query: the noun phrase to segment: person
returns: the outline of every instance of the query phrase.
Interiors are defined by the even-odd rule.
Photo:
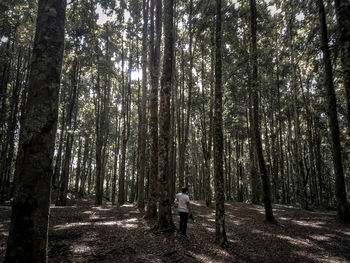
[[[176,197],[178,204],[178,210],[180,218],[180,234],[184,236],[188,236],[186,235],[187,223],[188,219],[191,212],[190,204],[190,200],[188,195],[187,193],[188,189],[187,187],[183,187],[182,190],[182,192],[177,194]]]

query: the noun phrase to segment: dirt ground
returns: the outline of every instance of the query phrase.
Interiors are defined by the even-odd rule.
[[[350,226],[336,221],[334,212],[310,212],[284,206],[274,206],[274,215],[278,221],[277,225],[264,223],[264,211],[263,206],[239,203],[226,203],[226,231],[229,242],[225,248],[221,248],[213,243],[215,235],[215,207],[206,208],[203,202],[193,202],[193,208],[196,221],[188,224],[188,239],[175,234],[158,233],[151,230],[152,223],[145,220],[140,212],[131,204],[119,208],[109,205],[97,207],[93,206],[91,200],[70,201],[70,206],[62,207],[52,207],[50,219],[49,240],[49,262],[187,262],[315,262],[350,262]],[[10,207],[0,206],[0,262],[4,260],[10,215]],[[177,226],[179,219],[174,210],[174,221]]]

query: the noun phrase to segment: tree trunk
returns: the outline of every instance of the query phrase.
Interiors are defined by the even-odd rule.
[[[86,136],[85,134],[84,145],[84,150],[83,157],[82,170],[81,181],[79,191],[79,196],[82,197],[84,196],[85,190],[86,181],[88,173],[87,164],[87,162],[90,150],[90,139],[87,134]]]
[[[147,104],[147,50],[148,22],[148,18],[149,0],[143,0],[143,30],[142,35],[143,33],[142,44],[142,95],[141,126],[141,134],[139,151],[139,169],[138,192],[138,196],[137,205],[140,210],[144,210],[145,203],[144,198],[144,182],[146,167],[146,144],[147,124],[146,108]]]
[[[118,116],[117,112],[115,117],[116,121],[116,133],[114,141],[114,161],[113,170],[112,189],[112,205],[115,205],[116,192],[117,174],[118,159],[120,146],[120,127],[121,121],[118,121]]]
[[[293,19],[290,19],[288,27],[289,27],[289,46],[291,61],[291,65],[292,75],[291,80],[293,108],[294,127],[295,139],[295,150],[294,152],[295,170],[297,186],[296,190],[297,200],[303,209],[308,209],[307,192],[306,188],[304,184],[305,179],[305,175],[303,161],[302,150],[301,135],[299,115],[298,104],[298,86],[296,81],[297,77],[296,73],[295,52],[293,42],[294,35],[293,34]]]
[[[171,206],[172,201],[169,196],[170,186],[169,161],[169,150],[170,128],[170,101],[172,84],[174,51],[173,28],[173,0],[164,0],[164,49],[163,68],[161,81],[160,100],[159,123],[159,134],[158,157],[159,188],[159,194],[158,219],[157,228],[163,230],[167,230],[171,231],[175,228],[172,217]]]
[[[249,151],[250,157],[250,172],[251,176],[252,194],[252,204],[256,204],[260,203],[261,199],[261,184],[259,176],[257,159],[256,148],[254,137],[254,131],[253,126],[254,128],[253,117],[253,103],[252,96],[249,96],[249,121],[250,127],[249,131],[251,139],[250,147]]]
[[[47,262],[47,245],[49,212],[52,170],[53,156],[57,123],[59,90],[64,42],[64,28],[66,1],[39,0],[37,23],[29,84],[28,100],[23,124],[21,128],[19,148],[15,176],[15,194],[13,203],[10,229],[6,253],[5,262]]]
[[[151,0],[150,17],[150,69],[151,83],[150,106],[151,115],[150,118],[149,126],[151,138],[150,147],[150,164],[149,187],[149,192],[146,213],[145,217],[150,219],[151,218],[157,218],[157,191],[158,169],[158,93],[159,71],[160,50],[161,36],[161,24],[162,4],[161,0],[156,0]],[[155,1],[156,1],[156,19],[154,22],[154,13]],[[154,28],[154,24],[156,27],[156,33],[155,35]],[[156,36],[156,41],[154,44],[154,39]]]
[[[77,106],[78,94],[78,82],[77,84],[78,76],[78,62],[74,58],[73,65],[71,71],[71,80],[72,88],[69,95],[69,101],[67,107],[67,127],[66,138],[65,151],[63,163],[62,173],[60,182],[59,191],[56,200],[56,205],[66,206],[66,197],[68,189],[69,179],[69,170],[71,161],[73,141],[74,141],[74,133],[70,130],[74,130],[72,127],[72,122],[73,118],[74,110]]]
[[[252,52],[251,56],[252,62],[252,89],[253,111],[253,127],[254,139],[256,150],[257,157],[259,165],[262,184],[263,192],[263,198],[265,210],[265,220],[268,222],[274,222],[275,220],[273,215],[271,202],[270,195],[270,184],[265,164],[262,148],[261,136],[259,128],[259,111],[258,88],[257,51],[257,37],[256,39],[257,31],[256,0],[250,0],[251,22],[252,46]]]
[[[216,54],[215,77],[215,89],[214,112],[213,124],[214,134],[213,138],[214,146],[214,161],[215,183],[216,209],[216,217],[215,221],[216,229],[216,235],[215,242],[221,246],[224,246],[227,242],[225,226],[225,208],[224,204],[225,198],[224,194],[223,165],[223,136],[222,113],[222,91],[223,93],[222,84],[222,19],[221,21],[222,13],[222,0],[217,0],[216,27]]]
[[[332,153],[335,176],[335,186],[337,205],[337,215],[339,219],[344,221],[349,222],[350,220],[349,208],[347,202],[345,184],[342,160],[341,152],[340,135],[336,105],[336,97],[334,88],[333,83],[333,75],[330,54],[328,43],[328,37],[327,30],[326,17],[323,2],[322,0],[318,0],[319,12],[319,18],[321,34],[321,47],[323,54],[323,60],[325,71],[324,85],[326,90],[327,98],[327,103],[329,127],[331,133],[332,145]]]
[[[80,136],[79,135],[78,152],[77,167],[75,173],[76,171],[75,182],[75,192],[78,193],[79,187],[79,183],[81,175],[81,156],[82,140]]]
[[[348,124],[350,130],[350,28],[350,2],[347,0],[335,0],[334,2],[335,4],[338,27],[339,39],[339,44],[341,51],[342,73],[343,81],[346,94],[347,116]]]

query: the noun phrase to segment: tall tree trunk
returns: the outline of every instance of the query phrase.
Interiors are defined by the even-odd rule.
[[[291,83],[292,90],[293,112],[294,123],[295,141],[295,150],[294,152],[295,170],[297,186],[296,190],[297,200],[300,204],[303,209],[308,209],[307,190],[304,183],[305,181],[305,175],[303,161],[302,150],[301,135],[299,115],[298,104],[298,86],[296,81],[297,79],[297,72],[295,58],[295,53],[293,41],[294,36],[293,33],[293,19],[295,18],[290,18],[289,25],[288,24],[289,30],[289,46],[291,61],[291,68],[292,72]]]
[[[202,133],[201,140],[204,163],[203,171],[204,195],[206,205],[208,208],[211,204],[211,195],[210,176],[211,170],[210,172],[211,147],[211,121],[212,117],[209,116],[210,120],[209,129],[209,134],[207,137],[207,121],[205,108],[206,100],[205,93],[205,89],[204,70],[205,72],[204,63],[204,46],[202,52],[202,61],[201,65],[202,77],[202,127]],[[209,115],[212,113],[212,103],[210,103],[210,110]],[[210,101],[212,101],[212,96],[210,96]],[[207,139],[208,136],[208,141]]]
[[[180,193],[183,186],[185,173],[185,157],[187,144],[189,133],[190,120],[191,116],[192,100],[192,96],[193,76],[192,72],[193,64],[193,32],[192,28],[193,6],[193,0],[190,0],[189,21],[189,49],[190,63],[189,74],[188,93],[187,104],[186,117],[186,121],[184,129],[184,136],[182,139],[179,150],[179,192],[180,190]]]
[[[215,221],[216,229],[216,235],[215,242],[221,246],[224,246],[227,242],[225,226],[225,208],[224,204],[225,198],[224,194],[223,165],[223,135],[222,112],[222,95],[223,91],[222,86],[222,15],[222,0],[217,0],[216,25],[216,54],[215,77],[215,94],[213,126],[214,132],[213,140],[214,144],[214,161],[215,183],[216,211],[216,217]]]
[[[267,222],[271,222],[275,221],[272,210],[270,195],[270,184],[265,164],[262,148],[261,136],[259,128],[259,108],[258,89],[257,50],[257,23],[256,0],[250,0],[251,22],[252,46],[252,52],[251,56],[252,62],[252,89],[253,111],[253,129],[256,152],[260,170],[263,192],[263,198],[265,210],[265,219]]]
[[[350,2],[347,0],[334,0],[335,4],[336,12],[338,27],[339,39],[339,43],[341,51],[342,73],[343,81],[346,94],[347,116],[348,123],[350,131],[350,28]]]
[[[140,210],[144,210],[145,203],[144,198],[144,182],[146,167],[146,138],[145,134],[147,134],[147,118],[146,113],[147,113],[146,109],[147,103],[147,49],[148,27],[148,18],[149,0],[143,0],[143,30],[142,35],[143,33],[142,44],[142,95],[141,126],[141,134],[139,151],[139,169],[138,192],[138,201],[137,205]]]
[[[150,147],[150,164],[149,187],[149,192],[147,204],[146,214],[146,218],[156,218],[157,214],[157,192],[158,170],[158,93],[159,71],[160,50],[161,36],[161,23],[162,5],[162,1],[160,0],[151,0],[150,15],[150,72],[151,82],[150,105],[151,116],[150,117],[149,127],[151,136]],[[154,22],[154,15],[155,1],[156,1],[156,18]],[[156,42],[153,41],[156,36]],[[153,28],[155,24],[156,29]],[[157,33],[155,35],[154,29]]]
[[[129,77],[127,85],[127,89],[123,91],[124,99],[123,97],[124,102],[122,107],[123,121],[123,127],[122,136],[121,141],[122,139],[121,156],[119,170],[119,182],[118,203],[119,206],[124,204],[126,200],[127,195],[127,191],[125,189],[126,168],[126,164],[127,146],[129,138],[130,122],[130,111],[131,97],[130,99],[131,91],[131,75],[133,59],[132,54],[132,48],[130,48],[129,61],[129,70],[128,75]]]
[[[56,200],[56,205],[66,206],[66,202],[69,180],[69,171],[71,160],[73,143],[74,139],[74,134],[72,133],[73,127],[72,122],[73,118],[74,110],[77,106],[78,92],[78,71],[79,73],[78,67],[78,63],[75,58],[73,64],[71,71],[71,80],[72,88],[70,92],[69,98],[69,102],[67,106],[67,127],[66,138],[65,151],[63,163],[62,173],[60,182],[59,191]]]
[[[10,228],[6,253],[5,262],[47,262],[47,245],[49,212],[53,157],[58,111],[58,102],[62,60],[64,44],[64,28],[66,0],[39,0],[37,23],[29,84],[29,92],[24,121],[21,130],[18,156],[16,165],[15,180],[15,189]]]
[[[64,139],[65,121],[65,107],[63,107],[63,110],[61,118],[61,130],[60,135],[59,146],[56,159],[54,172],[52,181],[52,185],[55,193],[55,189],[60,186],[58,184],[60,180],[61,169],[62,157],[63,143]]]
[[[349,223],[350,219],[349,208],[347,202],[345,184],[342,160],[341,152],[340,135],[336,105],[336,97],[334,88],[333,83],[333,75],[330,54],[328,43],[328,37],[327,30],[326,17],[323,2],[322,0],[318,0],[319,12],[319,19],[321,34],[321,47],[323,54],[323,59],[325,71],[325,75],[324,84],[326,90],[327,98],[327,103],[329,127],[331,133],[332,145],[332,153],[335,176],[335,186],[337,205],[337,214],[338,218]]]
[[[250,172],[251,176],[252,194],[252,204],[256,204],[260,203],[261,199],[261,184],[259,176],[257,159],[256,148],[254,137],[254,131],[253,126],[254,128],[253,115],[253,101],[252,96],[249,96],[249,123],[250,127],[249,131],[251,139],[250,147],[249,151],[250,157]],[[250,72],[249,75],[251,75]]]
[[[172,201],[169,194],[170,188],[170,183],[169,164],[171,160],[169,160],[170,120],[171,120],[170,111],[170,102],[173,74],[174,45],[173,32],[173,0],[164,0],[164,52],[162,76],[161,81],[160,100],[159,123],[158,167],[159,177],[159,203],[157,228],[164,230],[172,230],[175,228],[172,217],[171,206]]]

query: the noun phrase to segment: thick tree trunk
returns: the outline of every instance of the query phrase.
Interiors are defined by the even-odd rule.
[[[224,246],[227,242],[225,226],[225,208],[224,204],[225,198],[224,194],[223,163],[223,135],[222,112],[222,95],[223,91],[222,86],[222,19],[221,21],[222,13],[222,0],[217,0],[216,27],[216,54],[215,77],[215,89],[214,116],[213,120],[214,132],[213,140],[214,144],[214,161],[215,183],[216,209],[216,218],[215,222],[216,228],[216,235],[215,242],[221,246]]]
[[[151,113],[149,125],[150,133],[151,136],[150,141],[150,164],[149,187],[149,192],[147,204],[146,214],[146,218],[157,218],[157,197],[158,165],[158,93],[159,71],[159,64],[161,36],[161,24],[162,4],[161,0],[156,0],[151,0],[150,15],[151,20],[150,31],[150,70],[151,82],[150,105],[150,109]],[[155,1],[156,1],[156,19],[154,22],[154,13]],[[156,28],[156,35],[154,31],[154,23]],[[153,41],[156,36],[156,42]]]
[[[325,74],[324,85],[326,90],[327,98],[327,103],[329,127],[331,133],[332,145],[332,153],[335,176],[335,186],[337,205],[337,214],[338,218],[349,223],[350,219],[349,209],[347,201],[343,168],[341,152],[340,135],[337,112],[337,105],[335,92],[333,84],[333,76],[331,60],[328,42],[327,26],[326,21],[326,17],[323,2],[322,0],[318,0],[319,12],[319,16],[321,35],[321,48],[323,52],[323,59],[325,70]]]
[[[170,115],[170,101],[172,84],[174,51],[173,28],[173,0],[164,0],[164,49],[163,68],[161,81],[160,100],[159,123],[158,167],[159,179],[159,195],[158,218],[157,228],[163,230],[167,230],[171,231],[175,228],[172,217],[171,206],[172,201],[169,194],[170,188],[170,184],[169,161],[169,153],[170,125],[171,116]]]
[[[39,0],[38,15],[31,70],[29,81],[29,91],[24,120],[21,130],[15,177],[15,194],[13,203],[10,229],[6,253],[5,262],[47,262],[47,244],[49,211],[53,157],[58,111],[58,99],[64,42],[64,28],[66,0]]]

